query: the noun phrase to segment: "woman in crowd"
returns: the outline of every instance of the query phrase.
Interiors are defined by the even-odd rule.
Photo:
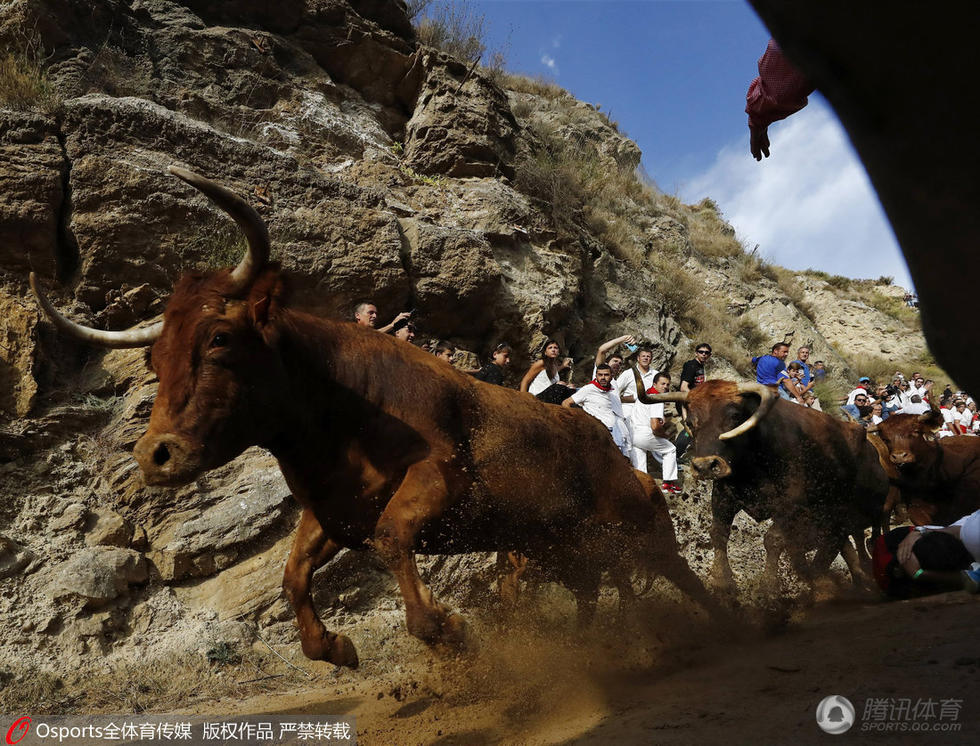
[[[523,377],[520,386],[520,391],[530,393],[546,403],[556,404],[560,405],[569,395],[571,386],[559,381],[559,372],[570,367],[571,358],[561,358],[561,348],[557,341],[549,339],[545,344],[541,354],[541,358],[533,363]]]

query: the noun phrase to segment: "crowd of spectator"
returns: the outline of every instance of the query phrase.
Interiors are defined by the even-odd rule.
[[[934,381],[923,377],[918,371],[907,377],[897,370],[890,383],[875,383],[868,377],[861,377],[840,408],[846,417],[867,426],[876,425],[895,414],[922,414],[937,408],[943,418],[943,427],[936,433],[937,437],[947,437],[955,435],[980,435],[980,419],[977,415],[977,406],[973,398],[963,391],[954,392],[948,383],[940,394],[934,392]]]
[[[680,491],[675,481],[678,477],[678,461],[692,438],[684,423],[685,410],[678,404],[679,422],[661,405],[647,405],[637,402],[635,369],[648,395],[670,391],[670,373],[653,368],[653,349],[639,344],[633,335],[624,335],[604,342],[596,352],[590,381],[578,387],[571,380],[573,359],[564,355],[559,341],[547,339],[538,356],[520,378],[518,389],[546,403],[582,409],[607,427],[613,440],[635,468],[647,472],[649,455],[661,465],[664,491]],[[868,427],[899,413],[921,414],[936,405],[945,421],[939,436],[980,433],[975,401],[963,392],[954,394],[949,384],[934,403],[933,383],[917,372],[908,377],[897,371],[891,382],[876,383],[863,375],[840,405],[839,415]],[[794,404],[823,411],[814,388],[826,379],[827,369],[823,360],[810,361],[812,351],[808,345],[797,347],[795,359],[787,363],[791,346],[785,341],[773,344],[769,353],[751,359],[758,382]],[[411,343],[416,334],[412,311],[399,314],[385,327],[377,328],[378,309],[372,302],[358,304],[353,315],[356,322]],[[506,385],[513,350],[507,343],[499,343],[489,351],[487,362],[481,367],[462,370],[478,379],[496,385]],[[677,389],[688,393],[706,380],[706,366],[712,356],[712,346],[704,341],[694,346],[694,357],[683,364]],[[450,342],[435,340],[424,347],[451,365],[457,351]]]

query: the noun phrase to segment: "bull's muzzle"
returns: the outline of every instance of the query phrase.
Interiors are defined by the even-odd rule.
[[[194,447],[187,439],[175,434],[158,434],[147,432],[134,446],[134,455],[143,473],[147,484],[151,486],[174,486],[184,484],[194,479],[201,471],[200,461],[198,457],[201,448]]]
[[[732,473],[731,467],[725,459],[720,456],[714,455],[713,456],[692,458],[691,465],[695,472],[698,478],[713,479],[718,479],[726,477]]]
[[[890,453],[890,459],[893,464],[901,466],[915,463],[916,459],[914,454],[909,451],[900,451]]]

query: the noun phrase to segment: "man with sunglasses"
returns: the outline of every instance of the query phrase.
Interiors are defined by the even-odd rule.
[[[845,404],[841,408],[852,420],[867,425],[863,420],[870,422],[871,408],[871,403],[870,396],[865,392],[854,394],[852,403]]]
[[[689,392],[705,381],[705,366],[712,353],[712,347],[706,342],[700,342],[695,347],[695,357],[684,363],[680,378],[680,392]],[[677,404],[679,412],[686,420],[686,408],[681,404]]]
[[[712,353],[712,349],[709,343],[703,342],[696,345],[695,350],[695,357],[684,364],[681,375],[680,382],[680,391],[685,392],[692,390],[705,381],[705,366]]]

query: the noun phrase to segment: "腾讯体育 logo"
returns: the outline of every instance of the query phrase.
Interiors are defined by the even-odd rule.
[[[855,710],[851,702],[845,697],[838,695],[830,695],[821,700],[816,710],[816,720],[818,725],[824,732],[835,735],[843,733],[850,729],[855,720]]]

